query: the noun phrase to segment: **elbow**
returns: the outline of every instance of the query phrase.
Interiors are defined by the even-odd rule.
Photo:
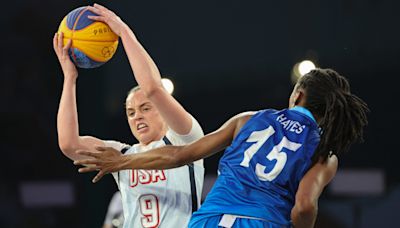
[[[291,212],[291,218],[293,226],[293,227],[300,228],[310,228],[314,227],[316,220],[318,209],[317,203],[316,201],[306,200],[297,200],[296,198],[296,202]]]
[[[299,217],[313,217],[317,214],[318,210],[318,205],[316,200],[314,200],[307,198],[299,198],[301,199],[296,199],[296,202],[294,208],[294,212],[298,214]]]
[[[71,155],[75,154],[78,147],[76,142],[75,142],[64,140],[59,139],[59,147],[63,154],[68,157],[71,157]]]

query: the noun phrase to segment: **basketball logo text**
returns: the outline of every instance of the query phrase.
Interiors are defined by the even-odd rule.
[[[93,31],[94,35],[96,35],[110,32],[111,30],[111,29],[107,27],[103,27],[103,28],[94,29]]]

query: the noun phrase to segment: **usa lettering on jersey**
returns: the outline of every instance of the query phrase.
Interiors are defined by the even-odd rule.
[[[130,187],[134,188],[134,187],[138,186],[138,184],[144,185],[154,183],[161,181],[165,181],[167,179],[163,170],[130,170],[129,172],[131,177],[130,182]]]

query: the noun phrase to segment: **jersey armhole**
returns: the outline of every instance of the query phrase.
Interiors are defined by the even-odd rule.
[[[120,154],[125,154],[131,147],[132,146],[127,146],[123,148],[122,148],[120,152],[122,153]],[[120,184],[119,185],[120,182],[120,171],[118,171],[117,174],[117,179],[118,187]]]

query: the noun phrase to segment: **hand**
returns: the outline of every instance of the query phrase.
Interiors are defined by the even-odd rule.
[[[93,178],[92,182],[95,183],[101,179],[104,175],[109,173],[119,171],[119,165],[121,164],[121,160],[122,156],[121,152],[113,148],[109,147],[96,147],[97,152],[85,151],[78,151],[77,153],[81,155],[86,155],[92,158],[74,161],[74,165],[83,165],[87,167],[77,169],[79,173],[83,173],[95,171],[99,171],[95,177]]]
[[[92,12],[98,15],[99,16],[88,16],[88,18],[94,20],[103,22],[107,24],[111,28],[113,32],[119,36],[121,36],[122,31],[126,25],[120,18],[119,16],[118,16],[112,11],[103,6],[98,4],[94,4],[93,6],[87,6],[87,9]]]
[[[62,33],[57,33],[54,35],[53,42],[53,47],[56,54],[61,65],[64,75],[64,77],[72,77],[75,79],[77,78],[78,74],[76,67],[69,57],[68,51],[70,48],[72,44],[72,40],[70,39],[66,45],[67,46],[63,46],[63,33],[61,32]]]

